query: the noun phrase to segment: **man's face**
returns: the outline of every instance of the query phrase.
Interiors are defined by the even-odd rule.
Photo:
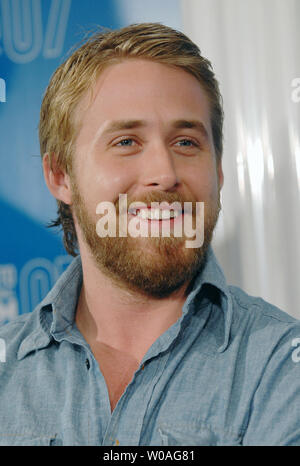
[[[95,86],[92,103],[86,95],[76,110],[75,118],[81,123],[75,146],[72,176],[72,205],[79,246],[86,244],[98,268],[123,288],[156,298],[165,297],[189,282],[201,268],[219,213],[219,193],[222,182],[221,165],[216,163],[210,120],[209,100],[195,77],[180,69],[145,60],[131,59],[111,66],[103,71]],[[205,221],[204,242],[202,248],[186,248],[184,231],[182,237],[123,237],[99,237],[96,232],[96,224],[100,217],[96,213],[96,206],[103,201],[111,201],[116,207],[117,217],[125,214],[119,211],[119,194],[127,194],[128,207],[134,200],[148,205],[152,202],[180,202],[184,207],[184,202],[204,202],[204,217]],[[129,214],[126,221],[133,220]],[[152,220],[145,220],[149,225]]]

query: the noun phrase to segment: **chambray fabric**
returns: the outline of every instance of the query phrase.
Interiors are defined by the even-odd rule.
[[[237,287],[228,286],[213,253],[210,248],[205,268],[197,277],[184,305],[182,316],[163,334],[151,346],[112,413],[105,381],[91,350],[74,323],[75,310],[82,283],[82,272],[80,256],[75,259],[40,305],[31,313],[19,316],[16,320],[0,327],[0,336],[6,343],[6,362],[0,362],[0,445],[180,445],[300,445],[300,363],[297,357],[296,339],[300,337],[300,322],[259,298],[250,297]]]

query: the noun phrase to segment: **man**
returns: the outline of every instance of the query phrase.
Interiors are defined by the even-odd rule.
[[[54,224],[63,226],[65,246],[68,252],[77,256],[42,303],[32,312],[1,328],[0,336],[6,343],[6,362],[1,365],[1,417],[0,445],[300,445],[300,388],[299,365],[293,355],[300,333],[299,322],[260,299],[250,297],[238,288],[228,286],[210,246],[220,207],[220,191],[223,184],[222,159],[222,132],[223,114],[218,85],[208,61],[201,56],[198,47],[181,33],[159,24],[136,24],[117,31],[94,35],[60,66],[51,79],[41,109],[40,138],[45,178],[48,188],[58,202],[59,218]],[[204,230],[201,245],[186,247],[193,235],[185,229],[177,236],[177,225],[190,225],[195,237],[202,230],[200,219],[204,202]],[[169,236],[162,233],[167,224],[171,230]]]

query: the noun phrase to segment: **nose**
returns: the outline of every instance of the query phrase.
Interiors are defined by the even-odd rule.
[[[141,175],[140,179],[141,183],[144,187],[155,188],[165,191],[171,190],[177,187],[179,183],[179,180],[175,161],[172,152],[164,143],[154,145],[145,152],[141,166]]]

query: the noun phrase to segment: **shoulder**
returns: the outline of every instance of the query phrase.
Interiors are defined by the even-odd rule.
[[[285,342],[291,346],[295,338],[300,337],[300,321],[282,310],[259,297],[251,296],[236,286],[229,286],[229,295],[231,300],[232,312],[232,336],[243,335],[247,340],[247,345],[252,343],[258,350],[264,348],[270,350],[275,348],[281,342],[279,346]]]
[[[231,347],[238,360],[240,375],[239,383],[244,385],[250,396],[251,406],[243,437],[243,445],[300,445],[299,423],[300,379],[299,375],[300,365],[300,321],[277,307],[258,297],[250,296],[239,288],[230,286],[229,291],[232,306]]]
[[[32,312],[20,315],[10,322],[0,326],[0,343],[2,351],[2,362],[8,362],[12,364],[17,361],[20,348],[25,341],[31,340],[35,340],[38,335],[38,331],[36,323],[39,318],[39,310],[37,309]],[[1,365],[3,369],[8,365]]]
[[[8,342],[11,342],[15,340],[22,339],[23,335],[23,330],[27,328],[29,332],[28,327],[33,319],[33,313],[25,313],[27,314],[22,314],[16,317],[8,323],[0,325],[0,338]]]
[[[275,323],[275,322],[279,322],[283,324],[300,324],[300,320],[299,320],[280,309],[274,305],[270,303],[259,297],[252,296],[248,294],[244,291],[238,287],[234,286],[228,286],[229,290],[233,303],[235,312],[239,314],[244,317],[254,316],[257,318],[263,318]]]

